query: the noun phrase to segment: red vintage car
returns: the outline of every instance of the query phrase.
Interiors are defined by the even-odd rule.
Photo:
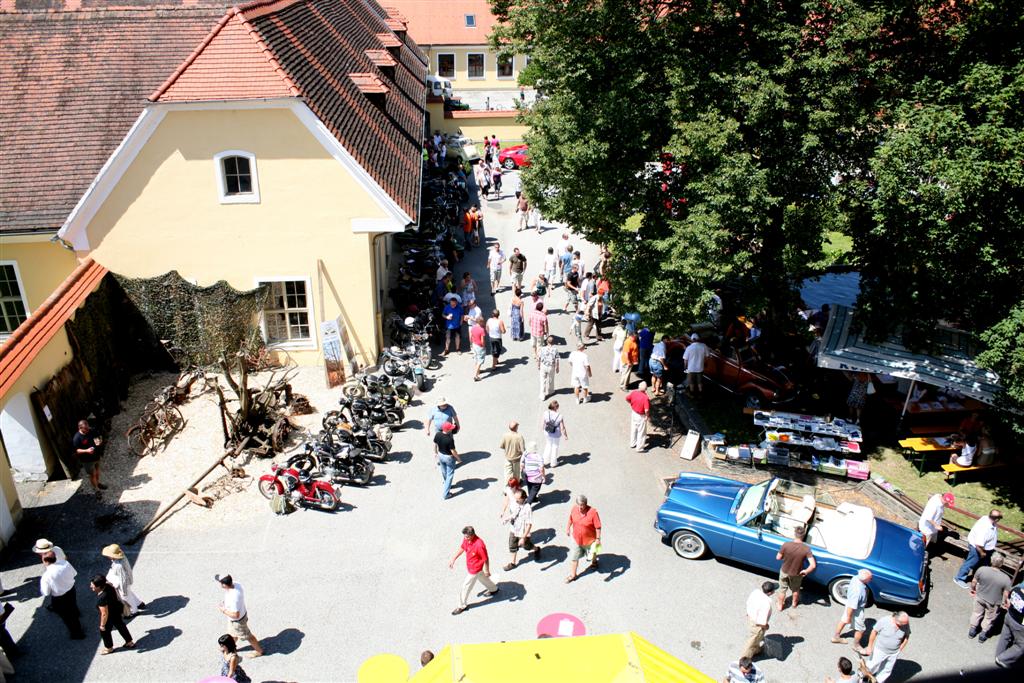
[[[792,401],[798,396],[797,386],[787,375],[784,368],[772,366],[762,360],[749,347],[735,348],[716,348],[709,344],[704,366],[704,378],[735,394],[742,396],[749,407],[784,404]],[[687,336],[679,339],[666,341],[667,379],[678,387],[685,387],[685,363],[682,358],[686,348],[692,342]]]
[[[522,167],[529,166],[531,162],[528,155],[528,145],[524,144],[511,146],[503,149],[499,152],[498,160],[501,166],[508,170],[513,170]]]

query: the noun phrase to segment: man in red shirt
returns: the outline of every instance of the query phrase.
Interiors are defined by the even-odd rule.
[[[570,574],[566,579],[567,584],[577,579],[577,568],[579,560],[586,555],[591,561],[590,568],[597,569],[598,565],[597,553],[601,535],[601,521],[596,509],[590,507],[586,496],[581,494],[576,497],[576,504],[570,512],[566,533],[573,539],[573,546],[570,552],[571,568]]]
[[[463,584],[460,599],[460,606],[452,611],[453,616],[460,614],[468,608],[468,598],[476,582],[480,581],[487,590],[485,595],[490,596],[498,592],[498,588],[490,578],[489,559],[485,543],[476,535],[473,526],[465,526],[462,531],[464,539],[458,551],[451,559],[448,567],[453,568],[456,561],[462,554],[466,553],[467,576]]]
[[[650,409],[650,400],[646,392],[647,386],[646,382],[641,382],[637,389],[627,394],[626,400],[631,406],[630,441],[630,447],[639,452],[645,448],[646,433]]]

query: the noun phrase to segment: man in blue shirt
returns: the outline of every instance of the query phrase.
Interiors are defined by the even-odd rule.
[[[645,376],[649,374],[649,361],[654,344],[654,334],[648,327],[644,326],[637,334],[637,338],[639,354],[638,375]]]
[[[432,431],[440,432],[443,426],[447,421],[456,426],[456,433],[460,427],[460,423],[454,408],[448,404],[446,398],[440,397],[437,402],[436,406],[430,414],[427,421],[426,432],[429,437]]]
[[[568,276],[571,271],[572,257],[571,247],[566,247],[566,250],[559,255],[560,264],[561,280],[564,281]]]
[[[449,298],[445,307],[442,312],[442,319],[444,320],[446,329],[444,355],[448,355],[451,338],[454,338],[454,348],[457,353],[460,349],[461,339],[461,327],[464,315],[462,306],[458,303],[458,299],[454,295]]]

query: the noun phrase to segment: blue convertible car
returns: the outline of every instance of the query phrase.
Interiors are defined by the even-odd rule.
[[[696,473],[683,473],[672,485],[665,501],[658,511],[655,526],[679,556],[688,559],[698,559],[709,551],[715,555],[770,570],[778,570],[777,552],[783,543],[794,538],[796,527],[807,528],[806,540],[812,547],[818,566],[806,580],[826,586],[832,599],[839,602],[844,600],[849,579],[864,567],[874,574],[869,590],[876,601],[893,604],[914,605],[923,601],[926,594],[926,560],[923,536],[915,531],[882,519],[876,519],[871,509],[848,503],[833,505],[817,500],[814,488],[775,478],[753,485],[721,477]]]

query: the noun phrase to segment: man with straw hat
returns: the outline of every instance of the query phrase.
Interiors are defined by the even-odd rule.
[[[131,566],[119,544],[110,544],[102,549],[101,554],[112,561],[111,566],[106,575],[107,582],[113,587],[121,601],[129,607],[130,615],[134,615],[147,606],[133,591],[133,574]]]
[[[45,538],[38,539],[33,548],[33,552],[41,556],[52,553],[56,556],[57,561],[66,561],[66,556],[64,552],[61,548]]]

